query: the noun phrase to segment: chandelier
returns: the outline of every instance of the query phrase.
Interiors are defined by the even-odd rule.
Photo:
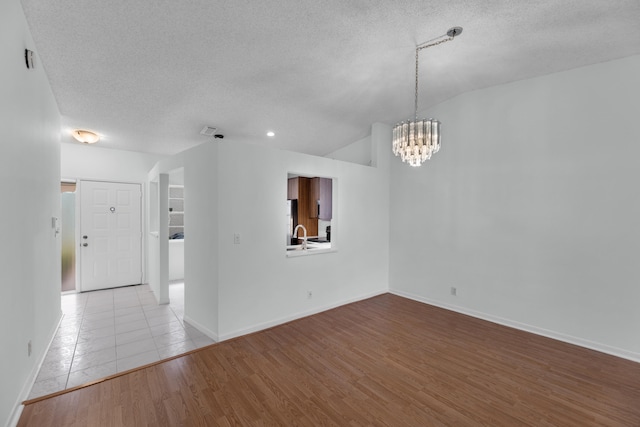
[[[419,56],[420,50],[447,42],[452,40],[462,32],[462,27],[454,27],[448,30],[446,34],[416,46],[415,59],[415,84],[414,121],[409,120],[396,124],[393,130],[393,138],[392,149],[395,156],[400,156],[403,162],[415,167],[419,166],[426,160],[430,159],[432,155],[438,152],[440,148],[440,122],[434,119],[428,119],[418,120],[417,116],[418,108],[418,78]]]

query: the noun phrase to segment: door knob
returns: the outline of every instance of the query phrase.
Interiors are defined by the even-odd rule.
[[[88,243],[83,243],[82,245],[83,247],[87,247],[88,245]]]

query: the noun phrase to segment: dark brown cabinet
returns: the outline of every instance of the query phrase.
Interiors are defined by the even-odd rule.
[[[303,177],[297,177],[288,179],[288,200],[297,200],[297,224],[294,224],[294,227],[299,224],[303,225],[306,228],[308,236],[318,236],[318,224],[317,217],[312,217],[312,212],[310,208],[311,204],[310,183],[312,179]],[[303,237],[303,233],[301,230],[297,232],[299,237]]]
[[[319,210],[319,206],[318,208],[320,189],[319,178],[315,177],[316,178],[310,178],[309,183],[309,195],[310,193],[309,202],[309,214],[311,218],[318,218]]]

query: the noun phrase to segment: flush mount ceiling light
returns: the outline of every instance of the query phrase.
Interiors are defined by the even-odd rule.
[[[440,148],[440,122],[434,119],[425,119],[418,121],[417,115],[418,109],[418,77],[419,55],[420,50],[447,42],[452,40],[462,32],[462,27],[453,27],[445,34],[429,41],[416,46],[415,57],[415,82],[414,121],[409,120],[396,124],[393,130],[393,137],[392,148],[394,155],[400,156],[403,162],[406,162],[415,167],[420,165],[426,160],[430,159],[432,155],[438,152]]]
[[[85,144],[92,144],[98,142],[100,138],[98,134],[90,131],[77,129],[72,131],[73,137],[78,141]]]
[[[270,137],[274,137],[275,135],[276,134],[272,131],[268,131],[270,132],[267,132],[267,136]]]

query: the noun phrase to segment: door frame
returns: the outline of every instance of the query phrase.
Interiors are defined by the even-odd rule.
[[[118,180],[97,179],[87,178],[75,178],[76,182],[76,214],[75,229],[77,249],[76,266],[76,293],[83,292],[81,268],[82,263],[81,256],[80,245],[82,241],[81,236],[81,206],[82,202],[81,181],[87,181],[120,184],[134,184],[140,186],[141,194],[140,220],[141,224],[141,283],[146,284],[146,268],[147,244],[146,200],[145,184],[141,182],[137,182]],[[74,178],[69,178],[70,181]]]

